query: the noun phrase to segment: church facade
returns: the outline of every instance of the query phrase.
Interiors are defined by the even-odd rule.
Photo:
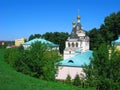
[[[69,36],[65,43],[65,47],[63,59],[60,63],[59,67],[58,68],[58,72],[56,74],[56,79],[65,80],[67,77],[67,75],[70,75],[72,80],[73,79],[74,79],[76,75],[76,74],[80,75],[80,77],[85,75],[84,71],[83,70],[82,65],[87,64],[87,66],[90,62],[90,57],[92,57],[92,52],[93,51],[89,50],[89,45],[90,47],[89,43],[90,39],[89,38],[86,34],[86,31],[82,29],[82,26],[80,22],[80,16],[77,16],[77,21],[78,19],[77,23],[74,21],[72,22],[73,26],[72,31],[70,37]]]
[[[67,58],[75,56],[77,53],[75,52],[84,52],[88,50],[89,50],[89,37],[87,36],[85,31],[81,29],[83,28],[82,27],[80,23],[80,16],[78,16],[77,19],[78,19],[78,23],[76,24],[77,23],[73,21],[72,23],[73,25],[72,31],[70,36],[65,43],[66,46],[64,52],[64,59],[68,59]]]

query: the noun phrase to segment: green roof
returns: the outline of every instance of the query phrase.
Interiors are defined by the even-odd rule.
[[[120,44],[120,35],[118,35],[118,39],[114,41],[112,41],[112,45],[113,44],[117,45]]]
[[[90,64],[90,58],[92,58],[93,51],[90,50],[82,53],[80,53],[74,56],[67,59],[61,61],[60,64],[62,66],[68,66],[79,67],[85,64],[88,65]]]
[[[50,45],[51,46],[55,47],[60,46],[58,44],[54,44],[54,43],[44,39],[40,38],[36,38],[34,39],[33,39],[29,41],[24,43],[24,45],[30,45],[36,42],[39,42]]]

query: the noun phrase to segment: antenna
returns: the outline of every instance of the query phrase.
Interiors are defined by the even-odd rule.
[[[80,16],[80,9],[78,9],[78,16]]]

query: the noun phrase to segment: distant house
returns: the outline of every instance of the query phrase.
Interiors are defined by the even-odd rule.
[[[24,49],[28,49],[31,45],[32,44],[36,42],[40,42],[45,44],[52,48],[52,50],[59,50],[59,45],[58,44],[54,44],[54,43],[44,39],[40,38],[36,38],[34,39],[33,39],[29,41],[24,43],[23,45]]]
[[[80,16],[78,16],[77,19],[78,21],[76,25],[76,22],[73,21],[73,23],[72,21],[73,27],[70,37],[69,36],[65,43],[64,58],[65,59],[61,61],[59,67],[58,65],[58,70],[56,74],[56,79],[63,80],[65,80],[67,77],[67,75],[70,75],[72,80],[73,79],[74,79],[77,73],[80,77],[83,77],[85,74],[83,70],[83,67],[82,67],[84,64],[89,65],[90,61],[90,59],[92,56],[93,51],[89,50],[89,43],[90,39],[89,38],[86,34],[86,31],[82,29],[82,27],[80,23]]]
[[[6,42],[2,41],[2,45],[5,45],[5,43]]]
[[[25,40],[26,39],[22,38],[20,39],[16,39],[15,42],[15,46],[19,46],[23,44],[24,44]]]

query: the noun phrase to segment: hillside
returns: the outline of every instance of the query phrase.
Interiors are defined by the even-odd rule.
[[[61,84],[62,83],[49,82],[38,79],[33,78],[29,76],[27,76],[17,72],[13,69],[7,64],[4,61],[4,50],[0,49],[0,90],[91,90],[89,89],[82,89],[67,85]]]

